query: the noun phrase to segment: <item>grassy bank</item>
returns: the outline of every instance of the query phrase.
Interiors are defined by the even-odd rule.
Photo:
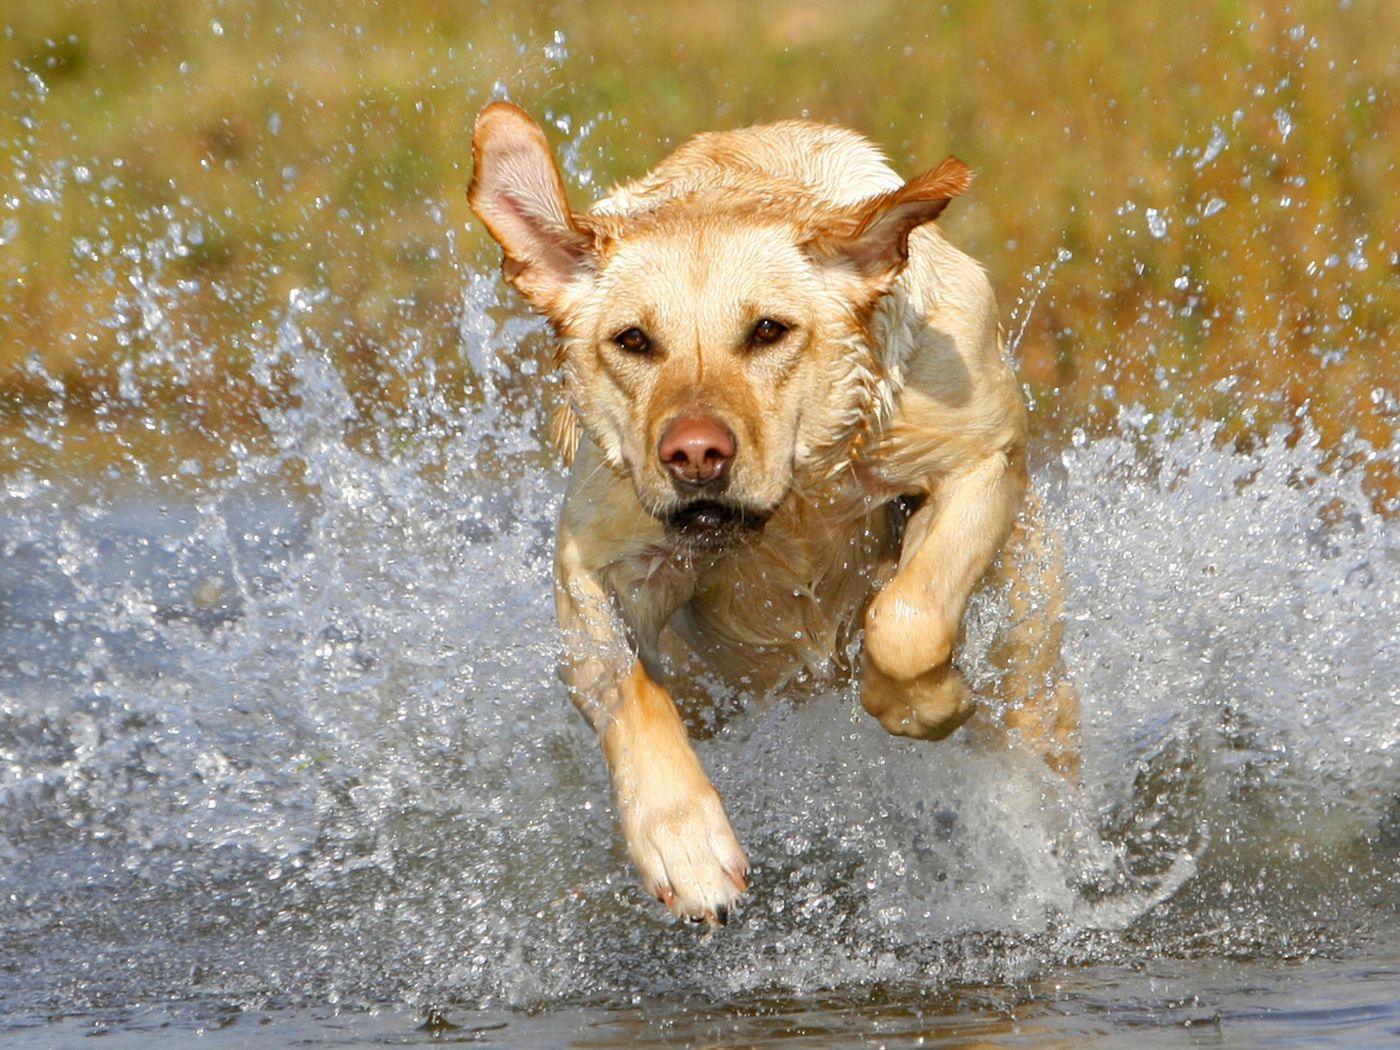
[[[11,5],[0,26],[0,397],[4,406],[0,468],[83,469],[139,461],[156,470],[260,436],[259,410],[287,399],[285,367],[261,359],[293,289],[326,289],[328,299],[306,319],[308,341],[344,374],[368,427],[405,400],[424,367],[448,401],[470,398],[477,379],[462,357],[458,307],[466,272],[495,266],[495,254],[465,209],[471,119],[498,87],[545,120],[571,163],[576,204],[609,183],[639,173],[691,132],[799,115],[849,124],[874,137],[909,174],[955,151],[979,172],[973,194],[950,209],[945,227],[991,269],[1011,328],[1027,327],[1018,352],[1043,434],[1105,430],[1126,403],[1221,420],[1230,439],[1246,440],[1306,407],[1329,443],[1353,427],[1377,447],[1394,440],[1394,403],[1375,391],[1400,392],[1400,203],[1395,192],[1400,151],[1400,7],[1388,2],[1196,3],[1169,14],[1148,0],[1102,5],[1027,3],[674,3],[450,4],[413,0],[389,4],[118,0]],[[1389,466],[1373,464],[1370,482],[1382,502],[1398,491]],[[1029,322],[1019,300],[1059,257]],[[33,427],[67,434],[66,452],[33,440]]]

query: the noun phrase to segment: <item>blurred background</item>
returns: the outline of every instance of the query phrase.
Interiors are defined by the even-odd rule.
[[[977,170],[976,186],[943,220],[952,237],[990,269],[1033,403],[1042,438],[1110,430],[1122,405],[1220,421],[1220,439],[1241,443],[1306,414],[1330,447],[1350,429],[1379,449],[1394,440],[1399,308],[1400,5],[1383,1],[1199,2],[1167,10],[1153,0],[1092,4],[1037,2],[905,2],[503,3],[163,0],[8,3],[0,29],[0,472],[84,473],[231,470],[236,452],[266,440],[263,413],[295,399],[282,361],[260,361],[257,350],[285,319],[293,290],[324,297],[304,321],[304,339],[341,373],[367,433],[386,423],[428,372],[436,397],[466,402],[478,383],[460,331],[465,278],[495,269],[498,255],[465,207],[473,116],[492,97],[510,97],[548,126],[577,207],[699,131],[798,116],[850,125],[872,137],[908,175],[954,151]],[[1373,500],[1394,506],[1394,468],[1378,460],[1365,468]],[[545,371],[548,352],[535,332],[514,364]]]

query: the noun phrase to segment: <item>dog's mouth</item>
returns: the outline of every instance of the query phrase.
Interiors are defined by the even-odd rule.
[[[772,512],[760,511],[714,500],[696,500],[679,506],[670,511],[664,519],[669,533],[691,547],[709,550],[720,549],[736,541],[760,532]]]

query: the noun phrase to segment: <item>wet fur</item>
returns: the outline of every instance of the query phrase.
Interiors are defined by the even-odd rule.
[[[967,169],[953,158],[906,183],[869,142],[847,130],[796,121],[698,136],[645,175],[580,213],[572,212],[543,134],[522,110],[497,102],[477,119],[471,205],[505,249],[504,274],[554,326],[572,405],[560,429],[574,456],[557,545],[556,598],[568,652],[562,672],[572,698],[598,732],[610,769],[624,838],[647,888],[680,915],[721,922],[746,886],[748,864],[676,711],[665,669],[685,657],[750,693],[858,671],[863,705],[892,734],[939,740],[967,721],[977,705],[952,662],[968,597],[990,574],[1006,585],[1016,619],[992,658],[1004,668],[1001,727],[1071,776],[1078,709],[1058,663],[1058,598],[1039,599],[1040,576],[1056,555],[1026,506],[1026,417],[1020,390],[1005,356],[993,294],[982,269],[945,239],[932,221],[971,181]],[[690,536],[677,523],[696,507],[655,454],[668,425],[698,412],[732,430],[738,450],[708,509],[731,524]],[[781,321],[786,331],[772,347],[744,341],[762,317]],[[648,335],[646,354],[621,350],[616,335],[632,328]],[[842,658],[863,630],[858,670]]]

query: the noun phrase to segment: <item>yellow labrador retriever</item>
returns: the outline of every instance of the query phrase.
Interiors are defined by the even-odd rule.
[[[966,603],[991,570],[1004,582],[1014,620],[995,659],[1004,669],[997,723],[1072,775],[1077,709],[1059,668],[1056,595],[1038,594],[1033,567],[1052,559],[1025,513],[1027,413],[1004,352],[995,300],[981,267],[947,242],[932,222],[970,183],[970,171],[956,158],[903,182],[867,140],[841,128],[796,121],[698,136],[647,175],[575,213],[541,130],[520,108],[497,102],[481,112],[475,127],[471,206],[504,250],[504,275],[554,327],[571,403],[572,471],[557,538],[557,608],[568,646],[563,675],[574,702],[598,732],[611,775],[623,836],[645,886],[680,916],[721,923],[745,888],[749,862],[692,747],[664,676],[683,654],[749,693],[841,672],[848,643],[864,628],[859,671],[862,704],[891,734],[941,740],[973,714],[974,697],[952,662]]]

